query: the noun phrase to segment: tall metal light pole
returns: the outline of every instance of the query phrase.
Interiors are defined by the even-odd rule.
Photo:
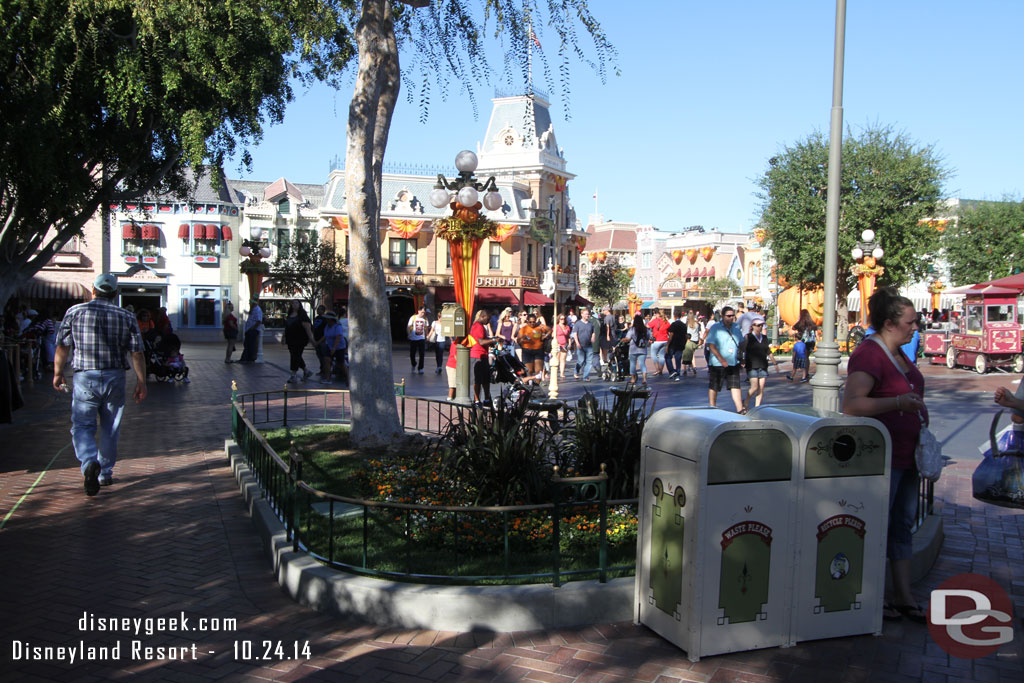
[[[838,372],[840,357],[835,337],[836,313],[836,285],[838,270],[838,238],[841,185],[841,161],[843,112],[842,102],[845,32],[846,0],[837,0],[834,57],[833,98],[831,113],[830,140],[828,173],[825,254],[823,336],[822,343],[815,354],[817,369],[812,381],[812,405],[819,410],[840,411],[839,390],[843,383]]]

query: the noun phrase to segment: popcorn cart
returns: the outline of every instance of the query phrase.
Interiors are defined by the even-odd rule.
[[[951,369],[960,366],[973,367],[980,375],[994,368],[1000,369],[1009,368],[1016,373],[1024,372],[1024,356],[1021,352],[1021,327],[1018,322],[1017,311],[1019,290],[990,285],[968,292],[965,296],[961,329],[951,335],[950,344],[946,354],[946,366]]]

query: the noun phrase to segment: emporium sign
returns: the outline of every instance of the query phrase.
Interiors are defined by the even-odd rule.
[[[502,276],[490,277],[478,276],[476,283],[476,287],[501,288],[535,288],[539,285],[536,277]],[[385,274],[386,285],[414,285],[418,281],[436,285],[441,284],[454,287],[454,278],[450,275],[440,275],[426,274],[422,275],[404,274]]]

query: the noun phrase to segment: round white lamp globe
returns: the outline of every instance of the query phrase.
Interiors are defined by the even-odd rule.
[[[485,208],[490,211],[498,210],[503,204],[503,200],[499,192],[491,191],[484,195],[483,202]]]
[[[442,188],[436,188],[429,193],[429,200],[432,206],[439,209],[447,206],[450,201],[450,193],[446,190]]]
[[[476,189],[470,186],[465,186],[459,190],[457,195],[458,201],[463,207],[471,208],[475,206],[479,199],[479,195]]]
[[[858,261],[862,259],[864,255],[863,251],[860,247],[856,247],[850,252],[853,258]]]
[[[883,249],[880,247],[876,247],[872,252],[872,256],[876,259],[880,259],[883,257],[884,253]]]
[[[874,231],[869,229],[865,229],[862,233],[861,238],[862,236],[862,241],[869,242],[873,241],[875,237]]]
[[[469,150],[462,150],[457,155],[455,159],[456,167],[458,171],[471,173],[475,171],[478,165],[478,159],[475,153]]]
[[[262,239],[263,233],[262,229],[258,227],[251,227],[249,232],[250,234],[250,238],[256,240]]]
[[[271,251],[269,247],[264,247],[260,249],[260,255],[265,258],[269,257],[271,255]]]
[[[252,253],[252,249],[248,246],[241,246],[239,252],[242,256],[249,257]]]

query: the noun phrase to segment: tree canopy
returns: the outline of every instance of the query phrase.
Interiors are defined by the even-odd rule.
[[[878,285],[903,285],[925,278],[937,252],[939,232],[923,220],[936,214],[942,194],[942,185],[948,173],[933,148],[919,145],[888,127],[871,125],[856,135],[848,130],[843,142],[837,292],[841,313],[845,313],[846,296],[855,286],[851,252],[865,229],[871,229],[885,252],[881,263],[886,270]],[[828,151],[829,138],[818,131],[774,156],[759,181],[762,204],[761,226],[765,229],[766,243],[777,261],[777,273],[792,283],[822,283],[824,278]]]
[[[592,267],[586,281],[587,295],[595,304],[612,305],[621,300],[632,282],[632,277],[627,270],[620,265],[616,256],[610,256],[607,260]]]
[[[0,22],[6,34],[0,45],[0,90],[4,104],[0,119],[0,306],[107,202],[123,202],[156,193],[173,193],[186,199],[191,191],[184,168],[209,164],[219,173],[225,159],[261,137],[264,121],[278,122],[293,95],[292,84],[320,80],[334,85],[355,51],[344,18],[355,0],[254,0],[250,2],[105,0],[0,0]]]
[[[273,267],[273,278],[284,291],[290,290],[313,306],[321,303],[332,309],[331,295],[334,290],[346,288],[348,281],[347,270],[343,255],[338,253],[333,242],[314,240],[299,240],[290,244],[286,253],[278,256]]]
[[[1024,232],[1024,203],[1007,197],[1004,201],[962,201],[956,221],[947,221],[941,241],[952,284],[956,286],[971,284],[998,278],[1024,271],[1024,246],[1021,241],[1021,236]]]

